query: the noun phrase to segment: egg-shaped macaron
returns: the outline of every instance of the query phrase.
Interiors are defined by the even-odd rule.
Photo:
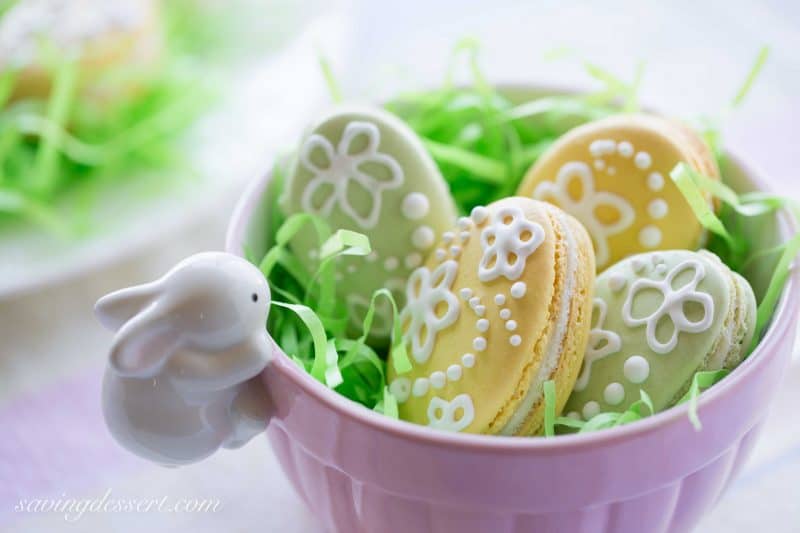
[[[281,202],[285,214],[313,213],[326,221],[332,230],[345,229],[365,234],[370,240],[372,251],[368,256],[340,256],[336,264],[336,292],[346,305],[350,326],[356,329],[361,324],[375,289],[390,288],[403,305],[404,287],[409,274],[423,263],[434,246],[437,236],[453,225],[457,217],[457,211],[448,187],[436,165],[415,133],[395,115],[376,107],[341,106],[334,109],[319,119],[302,138]],[[309,226],[291,241],[292,249],[313,273],[318,267],[319,240]],[[372,331],[375,341],[388,339],[392,322],[392,309],[386,300],[380,299]]]
[[[696,249],[704,243],[705,233],[689,205],[669,176],[672,169],[681,161],[705,175],[718,179],[719,174],[714,155],[701,137],[687,126],[672,120],[651,115],[637,114],[613,116],[576,127],[560,138],[539,159],[526,174],[518,190],[518,194],[554,203],[581,221],[590,233],[595,247],[597,266],[599,271],[632,254],[655,250],[680,249]]]
[[[0,69],[10,68],[17,71],[12,98],[46,98],[52,88],[53,72],[45,63],[53,58],[74,59],[78,72],[78,86],[97,102],[120,97],[120,90],[127,93],[137,88],[136,76],[128,76],[132,81],[119,82],[120,75],[113,86],[113,93],[97,81],[110,68],[122,67],[139,73],[156,65],[163,51],[163,34],[161,26],[160,3],[155,0],[31,0],[15,3],[0,18]]]
[[[436,249],[424,266],[414,271],[407,284],[407,303],[400,316],[413,370],[398,375],[390,361],[388,379],[389,391],[397,398],[401,419],[447,431],[510,435],[534,435],[541,429],[543,416],[542,383],[555,379],[558,408],[564,405],[577,376],[588,336],[595,271],[593,248],[587,233],[578,221],[553,205],[526,198],[510,197],[473,210],[440,236]]]
[[[746,357],[754,329],[756,312],[755,296],[748,282],[721,262],[716,255],[706,251],[673,250],[639,254],[613,265],[597,277],[594,297],[592,327],[582,369],[565,409],[569,417],[588,419],[602,411],[622,411],[640,398],[640,390],[644,390],[650,397],[657,411],[670,407],[686,392],[695,373],[704,370],[733,369]]]

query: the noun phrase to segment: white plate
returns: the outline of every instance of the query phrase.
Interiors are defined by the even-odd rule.
[[[190,134],[187,146],[199,178],[188,178],[157,197],[145,198],[135,192],[137,180],[129,180],[104,195],[96,208],[96,219],[102,220],[102,228],[82,240],[67,241],[33,227],[0,233],[0,301],[27,292],[39,290],[125,259],[169,237],[221,204],[229,205],[248,180],[269,169],[276,151],[286,148],[300,133],[298,128],[327,96],[318,61],[318,47],[322,47],[334,65],[340,63],[346,49],[347,19],[331,13],[312,20],[300,35],[275,56],[243,69],[237,75],[222,105],[202,119]]]

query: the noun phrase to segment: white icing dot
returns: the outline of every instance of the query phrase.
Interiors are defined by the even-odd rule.
[[[475,313],[479,316],[484,316],[485,312],[486,309],[484,305],[478,305],[473,308],[473,309]]]
[[[510,318],[511,317],[511,313],[510,309],[506,308],[504,308],[500,310],[499,315],[502,319],[506,320]]]
[[[647,184],[650,189],[656,192],[660,191],[663,187],[665,182],[664,178],[659,172],[654,172],[648,175]]]
[[[623,371],[625,378],[629,381],[635,384],[643,383],[649,376],[650,368],[647,359],[639,355],[635,355],[630,357],[624,362]]]
[[[478,336],[480,337],[475,337],[473,340],[473,348],[477,351],[483,351],[485,350],[487,346],[487,342],[485,338]]]
[[[474,309],[480,303],[480,299],[478,296],[474,296],[469,299],[469,303],[470,307]]]
[[[646,169],[650,167],[652,163],[652,159],[649,153],[645,152],[638,152],[634,158],[634,162],[637,167],[641,169]]]
[[[427,378],[422,377],[415,380],[412,389],[412,394],[417,397],[424,396],[427,392],[429,388],[429,382]]]
[[[446,372],[447,374],[447,378],[452,381],[458,381],[462,376],[462,367],[457,364],[453,364],[448,367]]]
[[[505,324],[505,326],[508,331],[512,331],[516,330],[517,326],[517,322],[513,320],[508,320]]]
[[[576,411],[572,411],[567,414],[567,417],[576,420],[581,420],[581,414]]]
[[[668,204],[662,199],[657,199],[650,202],[647,208],[648,212],[651,217],[656,219],[660,219],[666,216],[668,212]]]
[[[610,175],[612,176],[616,174],[616,168],[612,166],[609,166],[606,171],[608,175]]]
[[[452,246],[450,249],[450,251],[453,257],[457,257],[460,255],[461,251],[461,247],[459,246]]]
[[[663,262],[663,258],[661,254],[657,253],[652,253],[650,257],[653,264],[654,265],[658,265],[658,264]]]
[[[481,332],[486,332],[489,328],[490,324],[488,320],[484,318],[480,318],[476,323],[476,328]]]
[[[610,405],[615,406],[621,403],[624,399],[625,395],[625,391],[623,386],[619,383],[614,382],[609,384],[604,391],[604,400]]]
[[[509,339],[510,344],[513,346],[519,346],[521,343],[521,339],[520,335],[512,335]]]
[[[665,264],[661,263],[661,264],[656,265],[655,270],[656,274],[661,275],[659,276],[664,276],[666,273],[667,268]]]
[[[403,215],[410,220],[417,220],[422,218],[428,214],[430,205],[427,196],[421,193],[413,192],[404,197],[401,208]]]
[[[440,261],[442,261],[446,258],[447,254],[447,253],[444,249],[440,248],[439,248],[435,251],[435,258]]]
[[[459,293],[460,295],[463,300],[468,300],[471,298],[472,294],[472,289],[466,287],[461,289],[460,289]]]
[[[410,269],[415,268],[421,264],[422,260],[422,256],[417,253],[413,253],[406,256],[404,262],[406,267]]]
[[[429,248],[433,245],[435,238],[434,230],[427,226],[420,226],[412,233],[412,243],[416,248],[424,250]]]
[[[617,149],[618,153],[624,157],[630,157],[634,154],[634,149],[631,143],[627,141],[623,141],[617,144]]]
[[[450,231],[448,231],[443,233],[442,238],[443,242],[447,244],[448,244],[452,243],[455,237],[454,233]]]
[[[348,265],[346,269],[348,273],[355,273],[357,269],[356,266],[357,265],[351,264],[349,265]]]
[[[582,410],[584,419],[589,420],[595,416],[600,413],[600,408],[599,404],[595,401],[588,401],[584,406]]]
[[[527,288],[526,284],[523,282],[515,282],[510,289],[510,293],[513,299],[520,299],[525,295]]]
[[[407,400],[410,394],[411,390],[411,385],[409,379],[403,377],[399,377],[394,380],[390,385],[389,389],[391,394],[396,398],[398,402],[403,403]]]
[[[457,223],[459,228],[463,230],[467,230],[471,228],[472,224],[471,218],[467,217],[460,217]]]
[[[462,231],[460,234],[460,238],[462,242],[462,243],[466,243],[469,240],[470,236],[470,232],[468,231]]]
[[[613,274],[609,277],[609,281],[608,283],[609,287],[612,291],[617,292],[623,289],[627,282],[626,278],[621,274]]]
[[[384,268],[388,271],[392,271],[396,269],[398,267],[399,263],[398,259],[395,257],[388,257],[384,262]]]
[[[430,376],[430,383],[434,388],[439,389],[443,388],[446,383],[446,377],[443,371],[434,371]]]
[[[609,139],[599,139],[591,142],[589,149],[591,154],[596,157],[599,157],[603,155],[610,154],[614,153],[616,146],[616,141]]]
[[[463,366],[467,368],[471,368],[474,366],[475,362],[475,355],[471,353],[464,353],[461,358]]]
[[[646,226],[639,232],[639,241],[642,246],[650,248],[655,248],[661,243],[662,237],[661,231],[656,226]]]
[[[371,263],[377,261],[378,257],[378,256],[377,252],[373,250],[366,256],[366,260]]]
[[[646,266],[645,260],[640,257],[635,257],[631,262],[632,270],[636,273],[641,273],[644,269]]]
[[[600,171],[604,169],[605,167],[605,162],[601,159],[596,159],[594,162],[594,167],[595,169]]]
[[[477,206],[471,210],[471,218],[475,223],[479,225],[486,221],[488,215],[488,211],[486,207],[482,206]]]
[[[506,299],[505,295],[501,294],[496,294],[494,300],[497,305],[502,305],[505,303]]]

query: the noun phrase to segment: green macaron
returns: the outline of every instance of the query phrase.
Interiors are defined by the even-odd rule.
[[[399,306],[403,306],[408,275],[425,261],[438,236],[453,226],[457,217],[457,211],[448,187],[435,163],[416,134],[399,118],[380,108],[363,106],[339,106],[329,112],[307,131],[300,143],[281,203],[284,214],[312,213],[324,219],[332,230],[345,229],[365,234],[369,238],[372,250],[368,256],[347,255],[338,258],[335,275],[337,294],[345,305],[351,330],[357,331],[366,313],[375,289],[387,288],[392,291]],[[312,274],[319,266],[319,238],[309,226],[292,240],[291,247]],[[378,303],[371,333],[374,341],[388,340],[391,330],[392,308],[384,298]]]
[[[695,372],[706,370],[733,369],[746,357],[755,326],[756,304],[752,288],[743,277],[733,272],[712,253],[705,251],[672,250],[641,254],[624,259],[604,271],[596,280],[591,332],[581,371],[565,409],[567,416],[586,420],[603,411],[622,411],[640,398],[640,390],[644,390],[650,397],[657,412],[671,406],[687,391]]]

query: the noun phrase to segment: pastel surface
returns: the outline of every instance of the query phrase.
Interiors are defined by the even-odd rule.
[[[304,136],[281,204],[287,214],[307,212],[322,216],[333,230],[346,229],[367,234],[373,251],[368,257],[354,256],[341,257],[336,266],[337,292],[346,303],[351,328],[360,325],[374,291],[386,287],[394,292],[401,306],[404,301],[404,287],[409,273],[423,262],[435,243],[436,236],[454,223],[457,213],[448,188],[435,164],[415,134],[395,116],[378,108],[366,107],[341,107],[328,114]],[[318,237],[309,227],[292,241],[293,250],[301,257],[307,257],[309,270],[313,273],[318,266]],[[380,339],[388,338],[391,325],[391,307],[381,298],[372,332]]]
[[[696,249],[704,239],[703,228],[668,174],[682,160],[707,176],[718,177],[718,171],[712,154],[700,137],[685,126],[662,118],[646,115],[623,115],[600,120],[575,128],[559,139],[537,162],[529,171],[519,188],[518,194],[554,203],[581,221],[590,233],[595,246],[597,266],[600,271],[628,255],[658,249]]]
[[[424,266],[413,272],[408,284],[408,303],[401,318],[413,365],[412,372],[398,376],[389,363],[390,390],[398,400],[402,419],[439,429],[477,433],[531,434],[541,427],[541,384],[555,375],[561,405],[565,402],[577,375],[588,332],[594,268],[590,239],[578,222],[551,205],[515,196],[475,209],[470,217],[460,218],[456,227],[443,234],[435,251]]]
[[[648,393],[657,411],[671,406],[686,390],[695,371],[735,367],[744,356],[752,334],[755,314],[755,300],[751,289],[745,280],[732,272],[711,253],[676,250],[640,254],[617,263],[597,277],[595,291],[592,327],[581,373],[566,407],[567,416],[588,418],[601,411],[621,411],[640,397],[640,389]]]

